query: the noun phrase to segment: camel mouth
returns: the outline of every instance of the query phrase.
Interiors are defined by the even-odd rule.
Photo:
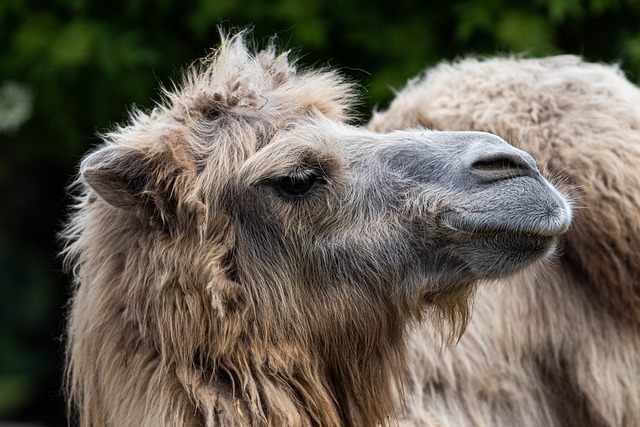
[[[444,215],[442,219],[443,224],[451,230],[469,237],[473,236],[495,238],[501,237],[524,241],[541,241],[554,240],[565,233],[569,228],[571,221],[570,209],[559,209],[553,212],[547,212],[544,216],[533,214],[519,217],[515,215],[509,218],[498,219],[490,216],[490,212],[482,211],[471,212],[467,211],[459,212],[450,212]]]
[[[468,240],[474,246],[496,249],[500,249],[505,252],[516,251],[524,254],[528,253],[533,254],[543,253],[552,248],[557,244],[559,237],[564,233],[559,231],[541,230],[532,231],[530,230],[519,230],[508,226],[500,227],[496,226],[492,227],[479,228],[465,227],[453,227],[448,224],[449,227],[456,232],[458,240]]]
[[[472,203],[461,204],[444,214],[441,218],[443,225],[453,231],[467,235],[488,236],[502,235],[524,240],[549,239],[558,237],[566,233],[571,224],[573,216],[571,201],[564,195],[553,188],[545,181],[541,179],[532,181],[528,179],[520,185],[516,186],[513,181],[491,192],[486,192]],[[525,184],[529,187],[529,191],[525,192],[521,189]]]
[[[564,228],[557,227],[519,228],[511,224],[497,224],[478,226],[477,223],[460,220],[455,221],[456,216],[452,216],[445,222],[453,233],[452,239],[455,246],[454,252],[455,256],[475,277],[485,279],[492,279],[504,277],[538,261],[546,258],[554,253]]]
[[[511,231],[488,231],[480,233],[474,233],[475,240],[482,240],[488,245],[493,246],[498,244],[507,251],[514,250],[524,253],[537,253],[544,252],[551,248],[555,247],[558,241],[560,235],[536,234],[527,232]]]

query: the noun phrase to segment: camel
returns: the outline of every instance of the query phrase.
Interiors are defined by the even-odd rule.
[[[367,426],[394,423],[409,355],[408,337],[412,326],[423,320],[442,327],[444,338],[458,335],[465,325],[476,282],[512,275],[549,257],[572,220],[572,205],[563,194],[542,177],[531,157],[490,133],[413,130],[382,134],[349,124],[358,89],[335,71],[302,69],[273,43],[256,54],[247,48],[246,31],[223,38],[218,50],[186,71],[183,82],[164,92],[164,100],[149,112],[134,110],[128,122],[103,135],[103,142],[83,158],[73,190],[76,200],[63,233],[65,262],[75,281],[67,328],[67,379],[70,408],[81,426]]]
[[[469,58],[436,66],[410,82],[401,90],[386,111],[374,114],[369,127],[381,133],[414,128],[484,131],[494,133],[533,156],[544,176],[565,190],[577,204],[573,226],[561,237],[559,256],[551,263],[502,280],[500,285],[483,286],[477,293],[474,314],[460,342],[449,351],[434,353],[428,327],[417,330],[412,337],[412,358],[419,360],[407,374],[407,394],[412,396],[405,409],[405,425],[466,427],[471,426],[640,426],[640,237],[640,90],[627,81],[617,66],[588,63],[576,56],[559,56],[541,59],[505,57],[482,60]]]

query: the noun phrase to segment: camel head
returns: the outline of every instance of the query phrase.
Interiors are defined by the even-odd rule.
[[[69,349],[71,381],[80,402],[95,413],[111,411],[106,383],[117,383],[113,359],[126,358],[120,380],[131,383],[132,356],[144,350],[146,359],[157,360],[157,384],[148,378],[140,397],[149,408],[149,395],[171,377],[185,392],[184,414],[202,413],[203,423],[247,421],[274,425],[311,424],[374,424],[392,411],[391,389],[404,359],[403,348],[406,325],[434,308],[464,316],[475,282],[515,272],[548,254],[571,221],[571,208],[563,196],[541,176],[530,156],[490,134],[477,132],[438,132],[421,129],[381,134],[345,123],[355,90],[335,72],[298,71],[288,59],[270,49],[256,55],[249,53],[240,35],[226,40],[216,54],[190,72],[181,87],[165,93],[166,102],[149,113],[135,112],[130,123],[105,136],[106,143],[85,157],[80,169],[81,201],[67,231],[67,252],[79,285],[71,312]],[[90,365],[85,359],[96,352],[111,352],[108,369]],[[88,329],[101,330],[102,336],[91,335]],[[101,399],[99,405],[86,403],[88,399]]]
[[[563,196],[541,176],[532,158],[494,135],[478,132],[438,132],[421,129],[385,134],[377,134],[318,116],[293,123],[276,133],[267,144],[248,158],[228,180],[220,196],[224,210],[231,220],[236,240],[230,260],[239,283],[261,280],[261,290],[274,283],[291,283],[291,294],[305,295],[301,301],[320,306],[334,298],[371,305],[367,298],[379,299],[385,307],[391,301],[403,310],[421,310],[430,303],[437,304],[453,295],[467,294],[478,280],[505,276],[548,254],[557,239],[569,226],[572,211]],[[277,286],[273,286],[275,294],[283,291]]]

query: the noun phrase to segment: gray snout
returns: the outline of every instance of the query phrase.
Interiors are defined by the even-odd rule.
[[[548,236],[556,236],[566,231],[571,221],[571,206],[562,194],[555,189],[540,173],[533,158],[528,154],[510,145],[498,136],[480,132],[441,132],[424,135],[426,141],[413,140],[402,144],[388,145],[380,152],[387,155],[387,165],[393,172],[392,177],[402,176],[400,182],[405,183],[409,180],[414,183],[412,194],[420,194],[419,201],[426,195],[437,194],[446,214],[442,217],[448,228],[466,233],[489,233],[502,232]]]
[[[541,178],[534,160],[530,155],[508,144],[498,136],[481,132],[434,132],[425,135],[427,141],[411,140],[398,144],[389,143],[379,152],[391,170],[402,173],[406,178],[425,183],[437,183],[462,190],[474,190],[495,182],[518,177]]]
[[[461,194],[456,206],[446,217],[446,221],[452,228],[469,232],[493,233],[497,232],[522,233],[547,237],[556,236],[566,231],[571,222],[571,206],[562,194],[557,191],[540,173],[533,158],[528,154],[508,144],[500,138],[493,135],[480,133],[471,133],[466,139],[467,144],[460,152],[462,170],[452,171],[449,177]],[[457,186],[455,173],[460,173]]]

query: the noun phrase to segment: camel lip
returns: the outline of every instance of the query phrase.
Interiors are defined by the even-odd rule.
[[[462,213],[460,212],[449,212],[442,217],[442,221],[445,226],[450,229],[463,234],[487,237],[510,236],[521,239],[533,240],[544,239],[552,239],[563,235],[568,229],[570,225],[570,215],[557,215],[544,219],[539,219],[533,222],[529,217],[525,220],[509,223],[502,221],[495,221],[487,220],[486,212],[467,212]]]

